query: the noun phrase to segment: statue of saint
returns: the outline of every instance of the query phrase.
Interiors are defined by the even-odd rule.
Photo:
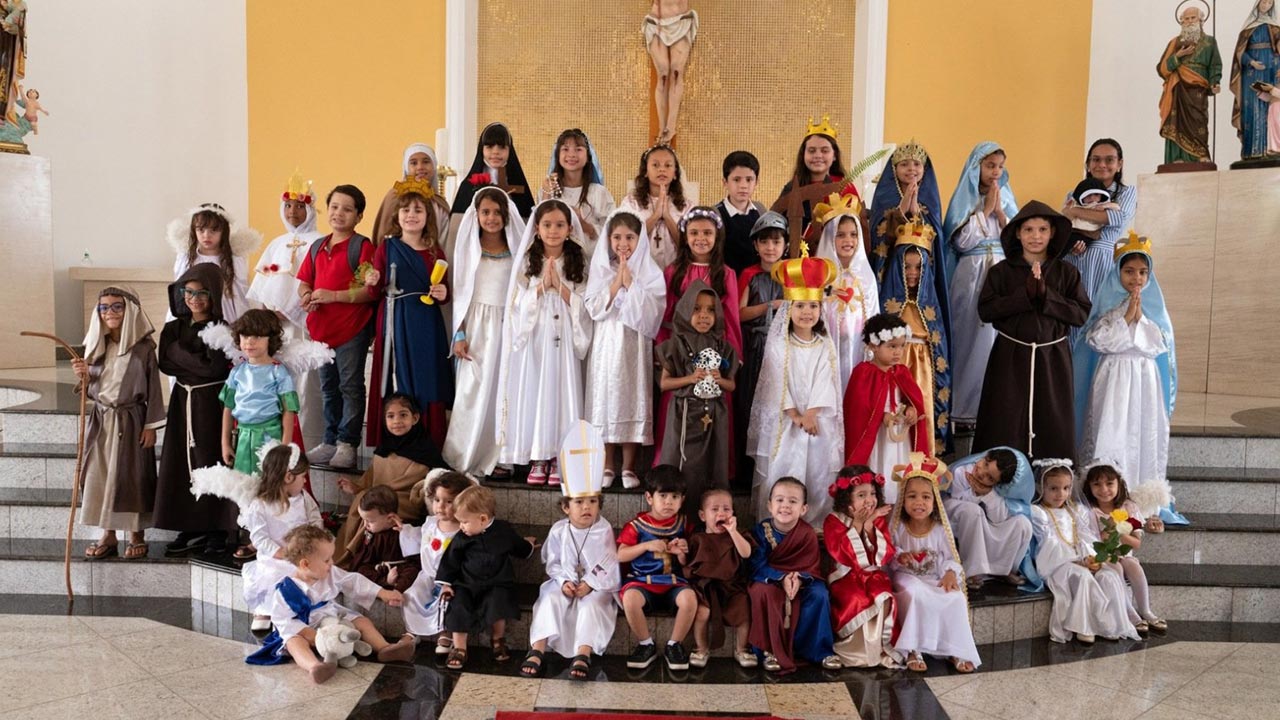
[[[1274,0],[1257,0],[1238,38],[1233,54],[1230,87],[1235,96],[1232,115],[1232,124],[1237,130],[1242,144],[1241,159],[1247,161],[1280,156],[1280,150],[1268,152],[1268,119],[1270,92],[1263,89],[1280,83],[1280,22]]]
[[[1165,140],[1165,163],[1193,162],[1212,163],[1209,147],[1209,96],[1218,93],[1222,70],[1222,63],[1215,38],[1204,33],[1204,22],[1208,16],[1207,5],[1204,9],[1190,4],[1177,16],[1183,30],[1169,42],[1156,69],[1165,82],[1159,108],[1161,121],[1160,134]]]
[[[0,0],[0,112],[0,121],[16,124],[18,120],[17,101],[21,96],[18,90],[18,84],[25,74],[25,16],[27,8],[24,0]]]
[[[676,133],[677,120],[684,89],[684,76],[693,43],[698,30],[698,15],[690,8],[688,0],[654,0],[642,28],[647,49],[652,59],[657,77],[654,98],[660,128],[656,144],[669,144]]]

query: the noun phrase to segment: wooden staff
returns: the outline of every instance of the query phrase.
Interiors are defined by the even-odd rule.
[[[81,381],[79,391],[78,430],[75,472],[74,470],[72,493],[67,526],[64,560],[64,575],[67,595],[69,603],[75,602],[72,589],[70,564],[72,544],[72,537],[75,519],[75,510],[79,501],[79,489],[84,453],[85,414],[88,381]],[[20,336],[45,338],[64,348],[73,360],[82,360],[81,356],[67,342],[52,334],[29,331],[21,331]]]

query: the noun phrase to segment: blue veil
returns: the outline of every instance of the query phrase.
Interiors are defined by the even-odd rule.
[[[891,160],[884,169],[874,191],[869,217],[872,239],[869,260],[883,289],[890,276],[901,272],[891,272],[888,268],[892,261],[895,238],[889,237],[885,214],[900,203],[902,197]],[[918,196],[925,213],[925,220],[937,234],[935,244],[943,240],[941,216],[941,200],[931,158],[927,157]],[[935,294],[939,301],[943,327],[950,328],[949,303],[949,277],[945,267],[941,267],[939,272],[932,273]],[[881,300],[887,297],[882,290]]]
[[[588,184],[594,183],[604,186],[604,178],[602,165],[594,144],[590,140],[584,131],[581,132],[587,139],[588,150],[593,170],[594,171],[591,177],[586,178]],[[554,144],[551,153],[546,175],[549,177],[554,170],[556,165],[558,145]]]
[[[971,152],[962,171],[956,188],[947,206],[940,242],[939,257],[948,278],[953,276],[958,257],[951,241],[952,236],[968,219],[979,203],[980,167],[982,160],[992,153],[1004,150],[997,142],[985,141],[978,144]],[[999,182],[1001,204],[1006,215],[1010,219],[1017,215],[1018,209],[1014,194],[1009,184],[1010,174],[1005,168]]]
[[[1031,523],[1031,505],[1036,493],[1036,484],[1034,472],[1025,454],[1013,447],[999,446],[986,451],[972,454],[952,462],[952,468],[973,463],[982,458],[992,450],[1002,449],[1011,451],[1017,459],[1017,469],[1012,482],[997,485],[995,490],[1004,500],[1011,513],[1025,517]],[[1019,571],[1027,582],[1019,588],[1022,592],[1033,593],[1040,592],[1044,587],[1044,582],[1033,563],[1037,546],[1033,535],[1031,544],[1019,567]]]

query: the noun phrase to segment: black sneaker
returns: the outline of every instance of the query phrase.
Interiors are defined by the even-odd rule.
[[[673,670],[687,670],[689,667],[689,661],[688,654],[684,647],[681,643],[668,643],[665,648],[664,653],[665,659],[668,669]]]
[[[637,644],[627,659],[627,667],[633,669],[643,669],[650,666],[657,656],[656,646],[652,643],[646,644]]]

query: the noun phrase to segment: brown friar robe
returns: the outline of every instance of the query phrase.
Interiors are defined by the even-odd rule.
[[[429,470],[427,466],[398,455],[392,454],[387,456],[374,455],[372,463],[361,478],[353,483],[357,490],[350,507],[346,520],[336,535],[336,545],[338,552],[335,562],[344,569],[352,570],[352,556],[349,546],[361,528],[362,521],[358,513],[360,500],[366,490],[376,485],[385,485],[395,492],[399,501],[397,516],[406,524],[418,524],[426,512],[421,502],[411,501],[410,494],[413,486],[419,481],[424,479]]]
[[[727,532],[711,533],[705,531],[696,533],[689,540],[688,561],[685,565],[685,570],[692,585],[699,594],[699,604],[708,607],[711,613],[709,621],[709,642],[712,649],[722,647],[725,639],[724,626],[738,627],[750,620],[750,599],[748,593],[750,574],[746,559],[740,556],[731,536]],[[750,538],[744,536],[750,546],[755,547]]]
[[[346,550],[350,553],[349,559],[352,572],[359,573],[384,588],[397,590],[403,592],[413,585],[421,569],[420,555],[412,555],[407,558],[402,553],[399,532],[392,527],[376,533],[365,531],[356,533]],[[389,574],[392,568],[396,568],[397,574],[395,582],[389,582]]]

